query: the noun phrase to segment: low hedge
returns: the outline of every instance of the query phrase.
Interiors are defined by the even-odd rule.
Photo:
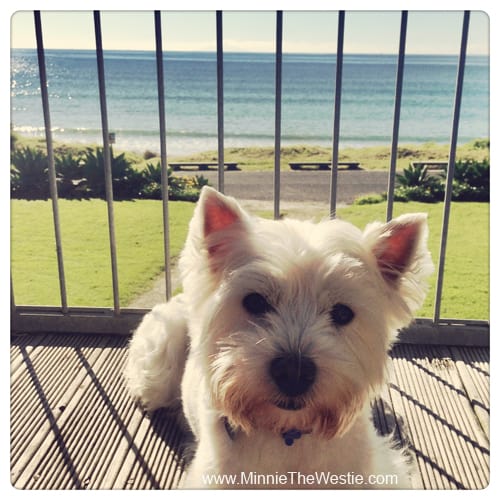
[[[103,148],[88,148],[78,152],[65,152],[54,156],[58,196],[67,199],[106,198]],[[46,153],[28,146],[13,147],[11,158],[11,197],[15,199],[44,200],[50,197],[48,174],[48,159]],[[150,163],[141,171],[136,170],[124,153],[114,156],[111,148],[111,166],[114,198],[118,200],[143,199],[161,199],[161,167],[159,162],[155,165]],[[174,176],[168,168],[168,192],[170,200],[196,201],[203,186],[209,183],[203,176]]]

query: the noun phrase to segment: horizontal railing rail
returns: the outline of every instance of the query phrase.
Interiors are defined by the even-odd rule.
[[[15,301],[15,283],[11,283],[11,300],[12,330],[17,331],[75,332],[128,334],[134,329],[147,309],[122,308],[120,302],[113,205],[113,185],[112,181],[105,78],[100,13],[94,11],[94,24],[104,158],[104,169],[113,293],[113,308],[77,308],[68,306],[63,253],[63,236],[61,232],[55,171],[41,17],[37,10],[34,15],[42,103],[48,159],[48,170],[58,268],[61,305],[57,307],[17,305]],[[402,333],[401,340],[409,342],[454,343],[469,345],[487,345],[489,336],[489,322],[445,319],[440,317],[451,202],[451,194],[455,163],[470,14],[464,12],[451,131],[437,281],[433,319],[419,319]],[[172,293],[170,251],[165,96],[162,37],[162,13],[155,10],[154,15],[161,171],[161,184],[163,215],[163,236],[166,292],[165,299],[169,299]],[[333,103],[333,131],[330,188],[330,217],[336,216],[342,93],[342,71],[343,67],[345,12],[340,11],[338,15],[336,60],[335,65],[335,91]],[[387,210],[386,219],[391,220],[393,213],[396,163],[402,98],[408,11],[402,11],[401,18],[390,162],[388,176]],[[279,10],[276,15],[275,94],[275,128],[273,192],[274,196],[274,218],[280,217],[280,186],[281,112],[283,13]],[[224,193],[224,84],[223,13],[218,10],[215,14],[216,35],[218,160],[217,188]]]
[[[70,307],[63,313],[61,308],[56,306],[16,306],[14,331],[21,332],[71,333],[128,335],[136,329],[142,318],[150,309],[142,308],[122,308],[119,315],[114,314],[113,308],[85,307]],[[485,346],[489,345],[489,325],[488,321],[451,319],[441,320],[437,323],[429,318],[417,318],[411,325],[400,332],[398,341],[404,343],[446,345]]]

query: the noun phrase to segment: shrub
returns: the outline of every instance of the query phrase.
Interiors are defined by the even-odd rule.
[[[442,201],[444,196],[444,186],[443,182],[444,174],[440,173],[431,175],[426,165],[410,165],[408,168],[404,169],[403,174],[397,174],[398,186],[395,190],[394,197],[395,201],[412,201],[435,202]]]
[[[401,186],[396,188],[394,194],[394,201],[401,201],[405,202],[410,201],[417,201],[430,203],[434,203],[442,200],[444,191],[441,191],[440,197],[438,196],[430,190],[428,186]]]
[[[19,139],[18,135],[14,132],[13,132],[11,128],[10,142],[11,150],[12,151],[14,150]]]
[[[171,168],[167,169],[168,181],[168,195],[170,200],[177,201],[197,201],[202,187],[208,184],[208,180],[199,174],[193,177],[183,176],[174,176]],[[161,188],[161,165],[158,161],[156,164],[148,163],[142,172],[143,180],[143,186],[140,194],[141,198],[161,199],[162,195]]]
[[[161,165],[159,161],[155,164],[149,162],[144,169],[141,174],[143,178],[142,188],[139,194],[139,198],[154,199],[162,199],[161,184]],[[170,176],[171,172],[169,170],[168,175]]]
[[[490,167],[489,160],[478,161],[469,159],[456,161],[453,185],[453,199],[457,201],[489,201],[489,184],[490,186],[489,173]]]
[[[75,155],[70,152],[55,157],[55,165],[57,177],[58,189],[58,195],[63,198],[76,199],[88,198],[90,194],[85,177],[82,154]]]
[[[452,201],[489,201],[489,173],[490,167],[489,158],[479,161],[470,159],[456,161],[452,190]],[[427,168],[423,166],[411,166],[404,170],[403,175],[397,175],[399,184],[395,191],[395,201],[411,201],[434,202],[443,200],[445,188],[444,174],[434,175],[429,175]]]
[[[202,186],[208,184],[208,180],[201,176],[193,176],[189,177],[181,176],[171,176],[169,179],[169,196],[171,200],[193,201],[197,201],[199,197]]]
[[[143,158],[144,160],[148,160],[154,158],[158,156],[157,154],[149,150],[146,150],[143,154]]]
[[[106,197],[103,147],[94,149],[89,147],[82,151],[61,151],[54,157],[59,197],[68,199],[101,198]],[[27,147],[13,148],[11,156],[11,198],[38,199],[48,199],[50,195],[48,176],[48,162],[46,154],[38,149]],[[111,149],[111,166],[114,198],[120,200],[138,198],[161,199],[161,163],[148,163],[143,171],[136,171],[124,153],[114,157]],[[172,170],[168,168],[169,199],[174,200],[197,201],[202,187],[209,183],[205,177],[198,175],[190,177],[184,176],[172,176]]]
[[[473,142],[473,148],[478,149],[489,149],[490,147],[490,139],[478,139]]]
[[[141,191],[143,182],[143,176],[131,167],[131,162],[127,160],[124,153],[114,158],[111,149],[111,167],[113,186],[113,196],[117,199],[131,199],[138,196]],[[83,164],[83,170],[87,188],[90,192],[92,197],[105,198],[106,192],[105,186],[104,155],[103,148],[96,148],[95,152],[92,148],[88,148],[85,153]]]
[[[411,164],[408,168],[404,169],[403,174],[395,174],[400,186],[418,186],[433,185],[445,176],[441,172],[435,176],[430,175],[427,165],[415,165]]]
[[[202,187],[210,185],[209,184],[209,180],[203,176],[201,175],[195,175],[194,182],[195,185],[197,189],[201,190],[203,188]]]
[[[11,170],[10,174],[11,182],[11,196],[14,198],[22,198],[31,200],[38,199],[48,199],[50,195],[48,176],[48,161],[47,156],[44,152],[28,147],[20,147],[22,148],[13,149],[11,155]]]
[[[369,194],[361,196],[355,199],[354,204],[357,205],[364,205],[375,204],[383,202],[387,200],[387,193],[383,193],[381,194]]]

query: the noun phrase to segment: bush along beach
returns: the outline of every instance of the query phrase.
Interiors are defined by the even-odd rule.
[[[446,145],[426,143],[418,145],[405,145],[398,149],[396,201],[411,201],[436,202],[444,199],[445,171],[430,171],[424,162],[446,162],[448,150]],[[105,198],[103,147],[61,144],[55,143],[54,156],[59,197],[70,199]],[[13,133],[11,137],[11,197],[21,199],[49,199],[49,190],[46,148],[43,139],[28,138]],[[149,150],[141,156],[130,151],[112,155],[113,190],[115,199],[161,199],[161,170],[159,158]],[[489,139],[478,139],[458,147],[453,192],[453,201],[489,201]],[[274,150],[270,147],[227,148],[224,152],[225,161],[238,163],[242,171],[271,171],[274,167]],[[386,170],[390,162],[390,148],[383,146],[372,146],[360,148],[345,148],[340,151],[339,161],[358,162],[363,170]],[[168,169],[169,200],[196,201],[203,186],[209,181],[201,175],[188,176],[184,175],[176,176]],[[331,149],[318,146],[282,146],[281,153],[282,168],[286,169],[287,163],[301,161],[330,161]],[[199,163],[217,161],[217,151],[206,152],[172,158],[172,160]],[[386,200],[386,194],[374,194],[358,198],[356,204],[372,204]]]
[[[80,151],[64,151],[54,155],[58,194],[61,198],[78,199],[105,198],[104,156],[103,149],[99,147],[88,147]],[[48,175],[48,161],[46,153],[34,147],[24,145],[12,148],[11,161],[11,197],[15,199],[41,200],[50,198]],[[161,199],[161,163],[150,162],[142,169],[135,168],[124,152],[115,156],[111,149],[111,166],[113,186],[113,195],[116,200],[143,199]],[[209,183],[203,176],[174,176],[171,169],[168,169],[168,194],[171,201],[196,201],[203,186]]]
[[[196,201],[199,197],[201,189],[204,185],[208,185],[208,180],[204,177],[200,175],[190,176],[176,176],[172,175],[172,169],[168,167],[168,181],[169,199],[173,200],[190,201]],[[147,199],[162,199],[161,182],[161,165],[158,161],[157,163],[148,163],[142,172],[144,183],[139,197]]]
[[[446,176],[444,172],[430,172],[427,165],[411,165],[402,174],[397,174],[398,186],[395,190],[394,197],[395,201],[405,201],[438,202],[444,200]],[[455,165],[455,173],[452,186],[452,201],[472,201],[489,202],[489,176],[490,164],[489,160],[478,161],[469,159],[457,161]]]
[[[452,183],[452,201],[490,202],[490,173],[489,140],[475,140],[469,146],[457,160],[455,166],[454,177]],[[396,174],[397,185],[394,192],[394,200],[402,202],[416,201],[427,203],[436,203],[444,200],[446,181],[446,170],[432,170],[423,161],[410,163],[408,167],[403,169],[402,173]],[[387,200],[387,193],[373,193],[359,197],[355,201],[355,205],[362,205],[378,203]],[[431,165],[435,158],[427,159]]]

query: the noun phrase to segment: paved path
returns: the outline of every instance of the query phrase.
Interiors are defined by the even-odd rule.
[[[281,196],[280,211],[291,217],[307,218],[320,217],[327,217],[329,213],[330,171],[283,171],[281,175]],[[264,211],[273,211],[273,172],[255,172],[229,171],[224,174],[225,193],[236,198],[248,212]],[[337,207],[352,203],[358,196],[371,193],[381,193],[387,190],[387,173],[379,171],[344,171],[340,170],[338,176]],[[150,289],[131,303],[128,307],[139,308],[148,308],[165,301],[165,277],[164,273],[155,280]],[[217,186],[217,172],[213,171],[203,172],[204,177],[208,178],[212,186]],[[172,267],[172,289],[175,290],[180,284],[176,266]],[[183,175],[193,175],[193,172],[182,172]]]
[[[330,183],[331,172],[327,171],[281,171],[281,200],[292,202],[318,202],[329,203]],[[267,201],[273,200],[273,172],[257,172],[229,171],[224,173],[225,193],[242,200],[247,199]],[[337,203],[342,204],[350,204],[360,195],[371,193],[380,193],[386,191],[388,174],[382,171],[347,171],[339,170],[338,175]],[[213,171],[203,172],[213,186],[217,186],[217,172]]]

